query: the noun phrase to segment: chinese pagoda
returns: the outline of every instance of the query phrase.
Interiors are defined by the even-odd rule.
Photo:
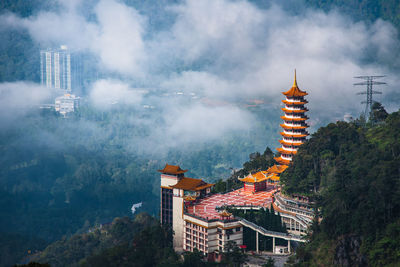
[[[294,82],[291,89],[282,93],[286,96],[282,102],[286,105],[282,109],[285,115],[280,117],[284,120],[284,123],[279,125],[284,129],[280,133],[282,136],[282,140],[278,141],[281,143],[281,147],[277,149],[281,156],[274,158],[280,165],[288,165],[291,163],[293,155],[297,153],[298,147],[304,143],[308,134],[307,130],[308,126],[305,121],[309,118],[304,114],[309,110],[304,106],[309,102],[303,98],[308,94],[304,91],[300,90],[297,84],[296,75],[296,69],[295,72]]]

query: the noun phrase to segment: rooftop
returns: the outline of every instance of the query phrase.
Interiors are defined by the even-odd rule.
[[[225,194],[214,194],[199,200],[199,202],[193,205],[188,206],[187,211],[190,214],[207,219],[221,219],[221,214],[216,209],[216,207],[225,206],[258,206],[262,207],[269,208],[272,202],[272,195],[276,190],[274,186],[269,186],[265,191],[261,191],[253,193],[250,191],[246,191],[242,188]]]
[[[296,70],[295,72],[295,76],[293,85],[291,89],[282,93],[286,96],[293,97],[300,97],[308,95],[305,91],[300,90],[297,84],[296,74]]]
[[[185,177],[183,177],[178,183],[170,187],[172,187],[173,188],[186,190],[195,191],[201,190],[212,186],[215,184],[209,184],[200,179],[191,178]]]
[[[158,170],[159,172],[167,174],[174,174],[172,175],[182,174],[188,171],[186,170],[181,169],[179,165],[172,165],[166,164],[164,168],[165,169]]]

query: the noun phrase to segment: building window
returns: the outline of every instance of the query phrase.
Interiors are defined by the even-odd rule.
[[[236,229],[236,233],[237,232],[241,231],[241,227],[237,227]]]

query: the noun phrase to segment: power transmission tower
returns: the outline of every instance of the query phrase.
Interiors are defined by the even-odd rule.
[[[365,104],[365,108],[364,115],[367,122],[369,119],[370,114],[372,106],[372,105],[375,101],[373,99],[373,94],[382,94],[382,92],[373,90],[373,85],[380,85],[387,84],[384,82],[379,82],[374,80],[385,77],[386,76],[382,75],[380,76],[357,76],[353,78],[355,78],[365,80],[365,81],[357,83],[352,84],[356,86],[359,85],[365,85],[367,86],[367,90],[362,92],[358,92],[357,95],[366,95],[367,97],[366,101],[362,101],[361,104]]]

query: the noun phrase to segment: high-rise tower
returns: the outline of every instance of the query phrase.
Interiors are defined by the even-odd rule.
[[[304,143],[308,134],[307,130],[308,126],[305,121],[309,118],[305,114],[308,110],[305,106],[308,102],[303,98],[308,94],[304,91],[300,90],[297,84],[296,75],[296,69],[295,72],[294,82],[291,89],[282,93],[286,96],[282,102],[286,105],[282,109],[285,115],[280,117],[284,120],[284,123],[279,125],[284,129],[280,134],[282,135],[282,141],[280,139],[281,147],[277,149],[281,156],[274,158],[279,164],[288,165],[291,163],[293,155],[297,153],[298,147]]]
[[[41,82],[41,84],[46,86],[46,87],[64,90],[71,91],[71,56],[66,46],[61,46],[61,48],[56,50],[50,49],[40,51]]]

